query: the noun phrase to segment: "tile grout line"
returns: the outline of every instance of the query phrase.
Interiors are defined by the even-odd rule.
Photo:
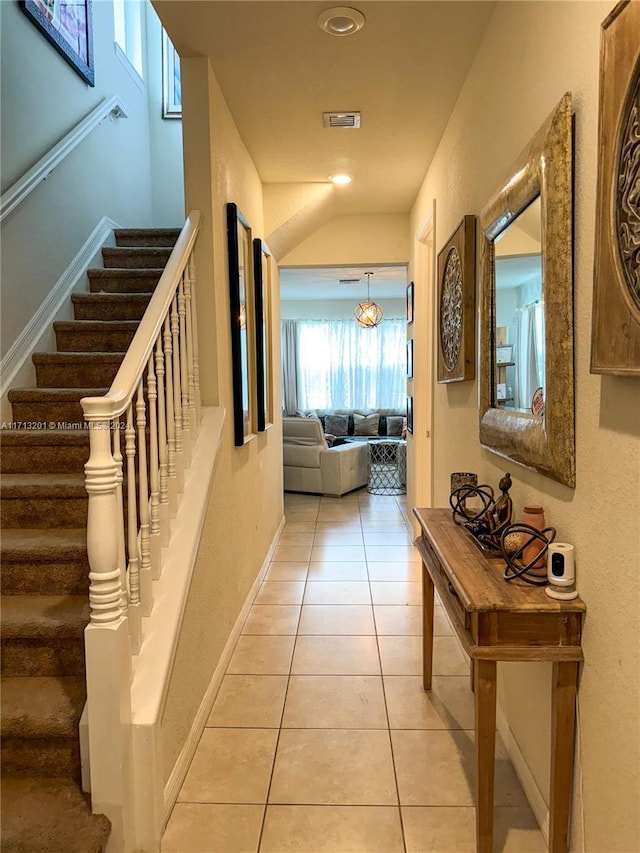
[[[293,665],[300,623],[302,616],[302,609],[311,559],[311,550],[307,562],[307,570],[305,578],[294,642],[289,667],[284,695],[282,708],[271,768],[265,799],[263,815],[256,849],[256,853],[260,853],[266,822],[267,812],[269,805],[269,799],[271,791],[282,730]],[[313,537],[315,540],[315,532],[317,529],[317,512]]]
[[[380,669],[380,675],[387,726],[387,731],[397,800],[398,817],[400,825],[403,849],[404,853],[407,853],[407,849],[403,818],[400,797],[396,764],[390,725],[389,712],[387,700],[381,654],[380,651],[378,629],[375,607],[373,607],[373,596],[372,598],[372,607],[377,650]],[[369,572],[369,564],[367,559],[367,574],[369,578],[369,586],[371,583]]]

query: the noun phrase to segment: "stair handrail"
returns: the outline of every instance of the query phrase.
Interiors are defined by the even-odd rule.
[[[87,397],[80,400],[84,413],[93,420],[102,418],[112,419],[124,414],[132,400],[174,297],[177,286],[190,258],[198,234],[200,217],[200,211],[190,211],[142,319],[112,384],[106,395],[99,397]]]
[[[89,568],[89,623],[85,629],[85,655],[87,678],[87,742],[93,809],[107,814],[112,823],[112,838],[121,839],[125,830],[124,817],[133,787],[133,763],[130,730],[132,709],[131,690],[134,658],[139,654],[154,611],[154,599],[165,570],[166,547],[172,539],[172,519],[176,518],[193,452],[198,443],[201,416],[196,301],[195,245],[199,230],[200,212],[190,211],[108,393],[102,397],[84,397],[80,401],[89,430],[89,458],[85,465],[85,486],[88,494],[87,553]]]
[[[128,118],[128,113],[124,104],[116,94],[109,98],[105,98],[96,107],[16,181],[12,186],[3,193],[0,199],[0,223],[23,202],[26,198],[79,144],[86,137],[109,116],[116,118]]]

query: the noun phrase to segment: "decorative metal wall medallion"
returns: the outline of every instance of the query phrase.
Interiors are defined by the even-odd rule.
[[[640,38],[640,2],[620,0],[602,24],[600,66],[599,129],[592,328],[591,345],[591,373],[640,377]]]
[[[631,87],[631,94],[627,107],[627,114],[623,119],[616,179],[617,197],[616,211],[617,215],[616,229],[619,255],[625,283],[632,299],[640,310],[640,62],[635,69],[635,85]]]
[[[441,296],[440,313],[440,333],[443,356],[447,369],[451,371],[456,367],[460,351],[462,334],[463,304],[462,271],[460,256],[457,250],[454,246],[450,251],[446,262]]]
[[[475,373],[475,216],[466,215],[439,253],[437,261],[438,287],[438,361],[437,368],[438,382],[445,383],[474,379]]]

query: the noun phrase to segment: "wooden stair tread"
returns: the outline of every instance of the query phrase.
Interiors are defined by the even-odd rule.
[[[91,814],[87,796],[83,794],[75,783],[65,778],[5,778],[2,782],[2,799],[3,809],[0,845],[4,853],[101,853],[110,831],[110,821],[103,815]]]
[[[52,558],[66,560],[85,559],[87,547],[85,528],[8,528],[2,530],[2,536],[0,540],[0,552],[3,561],[14,562]]]
[[[0,600],[2,611],[2,621],[0,627],[0,635],[3,641],[10,639],[52,639],[64,637],[81,637],[89,620],[89,604],[87,595],[1,595]]]
[[[84,678],[77,676],[66,676],[60,677],[43,676],[26,678],[14,677],[5,677],[1,678],[2,696],[2,717],[1,726],[2,736],[15,738],[72,737],[77,736],[77,729],[86,699],[86,687]]]

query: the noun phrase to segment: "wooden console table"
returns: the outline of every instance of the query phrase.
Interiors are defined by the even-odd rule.
[[[564,602],[549,599],[542,587],[535,587],[519,581],[506,582],[502,576],[504,560],[484,554],[462,528],[453,523],[450,509],[413,509],[421,527],[421,536],[415,541],[423,562],[423,685],[425,690],[431,689],[435,587],[462,644],[472,662],[472,680],[475,696],[476,795],[477,853],[492,853],[496,710],[496,661],[548,661],[553,662],[549,852],[566,853],[573,777],[576,696],[579,664],[582,660],[581,633],[586,607],[580,599]]]

